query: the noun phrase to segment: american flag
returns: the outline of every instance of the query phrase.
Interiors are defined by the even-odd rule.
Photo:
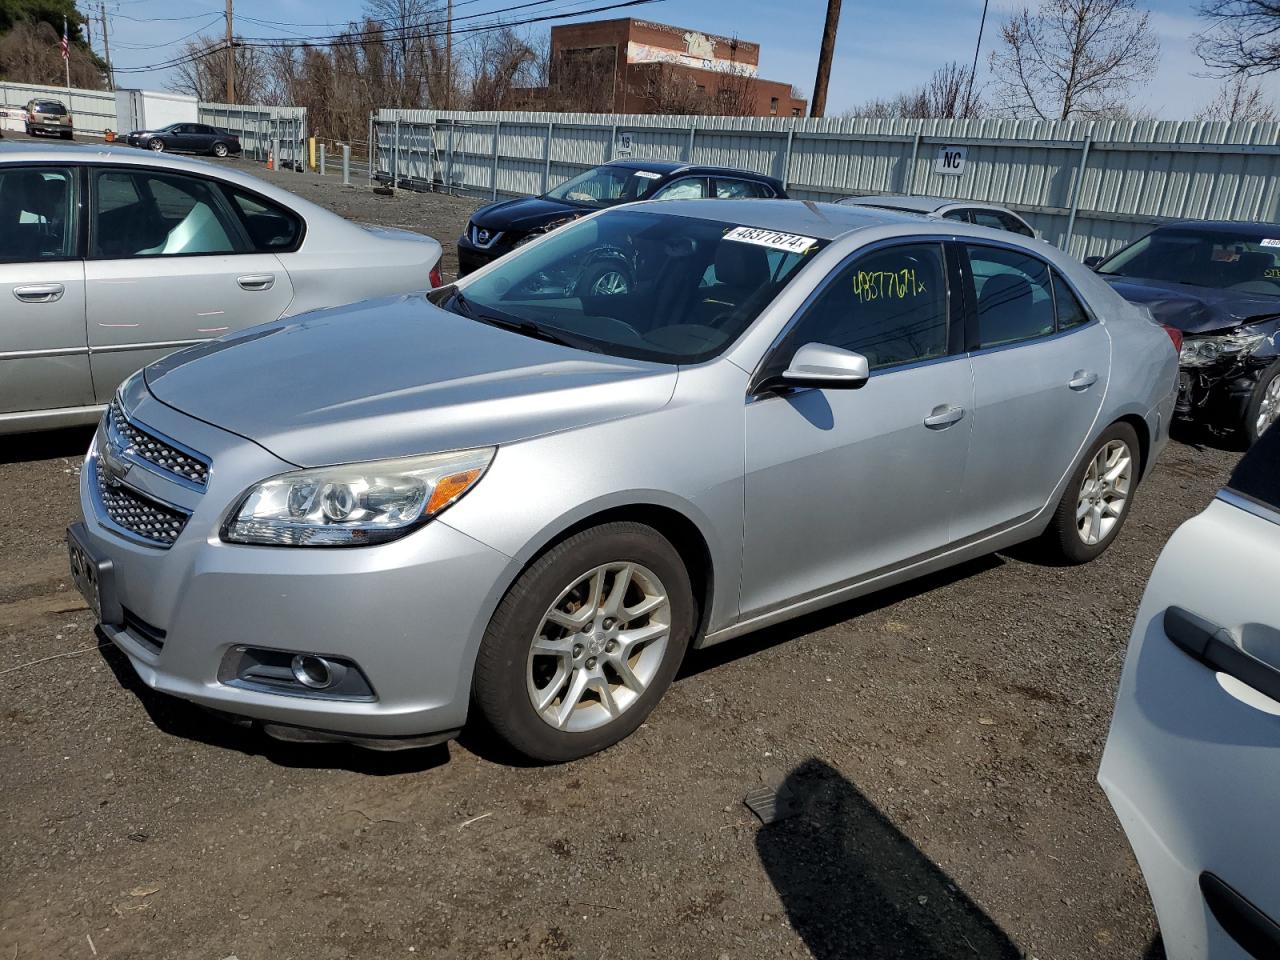
[[[69,56],[68,26],[67,20],[64,16],[64,32],[61,39],[61,54],[63,59],[67,60]]]

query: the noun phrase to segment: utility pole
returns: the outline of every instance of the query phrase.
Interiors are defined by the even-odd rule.
[[[225,49],[226,65],[226,102],[233,105],[236,101],[235,78],[235,60],[233,36],[233,0],[226,0],[225,14],[226,24]]]
[[[109,90],[114,91],[114,73],[109,46],[109,39],[104,0],[100,4],[100,13],[105,57],[108,69],[107,77]]]
[[[825,115],[828,85],[842,0],[828,0],[826,18],[816,74],[813,97],[810,108],[810,117],[821,117]]]
[[[453,0],[448,0],[447,5],[446,52],[446,78],[444,107],[447,110],[452,108],[452,84],[453,80],[452,63],[452,20]]]

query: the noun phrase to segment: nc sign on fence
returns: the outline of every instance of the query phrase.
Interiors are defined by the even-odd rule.
[[[936,157],[934,167],[934,173],[945,175],[961,175],[965,164],[967,148],[959,146],[945,146],[940,148]]]

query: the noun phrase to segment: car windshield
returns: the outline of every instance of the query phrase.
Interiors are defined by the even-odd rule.
[[[515,251],[498,261],[445,303],[454,312],[537,336],[612,355],[671,363],[695,363],[715,356],[737,338],[827,242],[738,224],[627,208],[614,211],[561,228],[536,245]]]
[[[652,191],[663,175],[656,172],[621,166],[606,165],[591,169],[549,191],[545,197],[593,207],[606,207],[621,203],[643,199]]]
[[[1280,296],[1280,227],[1269,233],[1264,228],[1234,232],[1200,230],[1195,228],[1168,228],[1157,230],[1120,251],[1098,267],[1098,272],[1105,275],[1147,279],[1266,295]]]
[[[37,102],[34,107],[36,113],[58,116],[62,116],[66,115],[66,109],[61,103],[51,102]]]

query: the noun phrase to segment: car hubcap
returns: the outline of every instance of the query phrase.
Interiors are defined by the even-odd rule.
[[[220,144],[215,146],[214,150],[214,154],[220,157],[225,157],[227,154],[227,148],[223,145]]]
[[[591,293],[595,295],[613,295],[624,294],[628,292],[628,284],[626,279],[619,271],[610,271],[600,276],[592,286]]]
[[[1260,436],[1273,424],[1280,418],[1280,375],[1272,378],[1263,394],[1259,412],[1256,422],[1256,433]]]
[[[160,152],[163,150],[163,143],[159,140],[151,142],[151,148],[153,151]]]
[[[595,567],[572,582],[548,609],[532,641],[527,664],[527,691],[535,711],[550,727],[569,732],[583,732],[605,725],[632,707],[652,682],[664,658],[670,635],[670,603],[666,589],[653,572],[636,563],[619,561]]]
[[[1132,475],[1132,455],[1127,443],[1119,439],[1110,441],[1099,450],[1090,463],[1079,492],[1077,512],[1077,527],[1080,538],[1087,545],[1095,545],[1108,537],[1122,516],[1127,505]]]

